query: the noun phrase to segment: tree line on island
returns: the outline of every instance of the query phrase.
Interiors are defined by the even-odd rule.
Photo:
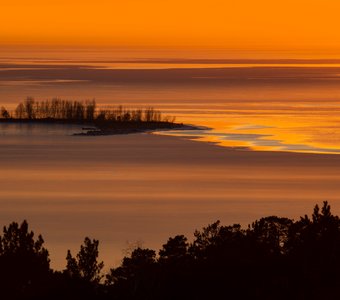
[[[305,216],[296,221],[290,219],[273,216],[261,218],[244,229],[238,224],[224,226],[218,221],[194,233],[194,238],[191,243],[184,235],[171,236],[159,251],[138,247],[123,259],[120,266],[110,269],[107,274],[103,274],[104,263],[98,260],[99,248],[99,240],[86,238],[75,256],[68,250],[66,257],[66,268],[62,271],[51,270],[48,250],[44,246],[44,239],[39,235],[36,239],[25,220],[21,225],[13,223],[4,228],[0,241],[0,293],[4,299],[148,299],[313,299],[338,299],[340,294],[340,218],[332,214],[329,204],[325,201],[321,210],[316,205],[311,218]]]
[[[28,97],[25,101],[18,104],[14,111],[10,111],[4,107],[0,107],[0,122],[26,122],[71,123],[96,126],[103,133],[110,133],[110,130],[131,129],[129,130],[137,129],[177,128],[184,125],[175,123],[175,117],[167,116],[163,116],[161,112],[151,107],[143,109],[130,109],[119,106],[116,108],[99,108],[95,100],[87,101],[77,101],[65,100],[56,98],[51,100],[39,101],[35,101],[34,98]],[[97,131],[93,133],[101,133]]]

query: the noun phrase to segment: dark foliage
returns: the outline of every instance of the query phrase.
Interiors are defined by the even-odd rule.
[[[13,112],[9,112],[6,108],[2,107],[0,109],[0,119],[27,120],[61,120],[76,123],[97,123],[99,124],[107,122],[159,122],[174,123],[174,117],[163,117],[161,113],[151,107],[144,109],[127,109],[122,106],[119,106],[114,109],[97,109],[97,105],[95,100],[87,101],[78,101],[64,100],[56,98],[51,100],[41,101],[35,101],[33,97],[28,97],[24,102],[20,103]]]
[[[98,240],[91,241],[87,236],[84,241],[84,246],[82,244],[79,252],[76,257],[77,258],[72,257],[70,250],[68,251],[66,259],[67,261],[66,273],[71,277],[78,278],[90,283],[98,284],[103,276],[101,275],[101,271],[104,265],[104,262],[98,262],[97,260],[99,252],[98,250],[99,242]]]
[[[74,258],[68,250],[66,269],[62,272],[54,272],[49,267],[48,253],[40,236],[35,241],[33,232],[29,232],[26,220],[20,225],[13,223],[6,227],[0,239],[0,285],[2,293],[9,299],[120,299],[124,300],[139,299],[255,299],[340,299],[340,219],[332,214],[328,203],[324,202],[322,209],[316,206],[311,218],[304,216],[298,221],[272,216],[257,220],[246,229],[242,229],[240,225],[222,226],[218,221],[194,233],[194,239],[190,244],[185,236],[179,235],[169,239],[156,256],[155,250],[137,248],[122,260],[122,264],[116,268],[112,268],[104,278],[102,273],[103,263],[98,261],[98,241],[86,238],[78,253]]]
[[[49,256],[48,252],[43,246],[44,240],[40,235],[35,241],[33,232],[28,230],[28,223],[25,221],[20,225],[14,222],[7,227],[4,227],[3,234],[0,238],[0,273],[1,293],[4,295],[10,295],[12,299],[19,299],[23,294],[27,298],[34,295],[44,294],[44,288],[46,281],[51,274],[49,263]]]

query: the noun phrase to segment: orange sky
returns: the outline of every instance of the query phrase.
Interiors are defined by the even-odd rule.
[[[0,44],[5,45],[21,44],[34,45],[102,46],[163,47],[212,47],[242,49],[312,49],[323,51],[334,51],[340,48],[340,0],[211,0],[207,1],[197,0],[52,0],[1,0],[0,37]]]

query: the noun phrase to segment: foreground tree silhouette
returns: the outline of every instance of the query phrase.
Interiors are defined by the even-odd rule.
[[[287,218],[281,218],[274,216],[269,216],[271,217],[266,217],[254,222],[251,227],[251,230],[248,230],[248,236],[254,237],[261,246],[267,249],[272,254],[284,254],[287,250],[287,246],[289,231],[293,223],[293,221]]]
[[[143,249],[139,247],[131,252],[130,257],[124,257],[121,266],[115,269],[111,269],[109,273],[106,277],[106,285],[108,286],[110,294],[116,295],[120,299],[153,299],[153,296],[157,290],[155,276],[157,277],[157,272],[156,251],[149,249]]]
[[[169,238],[168,242],[167,243],[163,245],[163,247],[159,252],[159,261],[162,262],[167,262],[175,260],[179,260],[185,258],[188,254],[189,243],[187,242],[187,238],[182,235],[178,235],[173,238]]]
[[[313,298],[317,297],[324,299],[332,299],[326,295],[338,293],[340,296],[340,278],[339,274],[340,264],[340,222],[339,217],[332,214],[328,202],[324,202],[320,212],[319,205],[316,205],[311,218],[306,215],[298,221],[293,223],[290,230],[287,245],[288,249],[287,262],[294,265],[296,272],[292,273],[292,277],[291,281],[300,283],[300,289],[304,291],[307,296]]]
[[[104,262],[98,262],[99,250],[98,252],[99,240],[92,240],[86,237],[82,246],[81,244],[80,250],[74,259],[69,249],[66,257],[67,263],[66,271],[71,277],[83,279],[85,281],[92,283],[98,284],[103,277],[101,273],[104,266]]]
[[[81,248],[75,257],[73,257],[70,250],[68,250],[66,259],[67,263],[66,269],[62,272],[55,272],[54,274],[53,291],[51,288],[51,295],[53,295],[54,299],[70,299],[74,300],[79,299],[102,299],[103,295],[103,287],[100,283],[103,276],[101,272],[105,263],[98,261],[99,249],[98,251],[99,241],[94,239],[92,241],[90,238],[86,237],[83,244],[79,247]]]
[[[55,300],[63,299],[82,300],[87,299],[106,300],[111,299],[130,300],[215,299],[297,299],[339,299],[340,291],[340,218],[332,214],[328,203],[325,201],[321,209],[316,205],[311,217],[305,216],[296,221],[274,216],[265,217],[256,221],[245,230],[239,225],[224,226],[218,221],[194,232],[194,240],[189,243],[185,236],[179,235],[168,239],[157,256],[155,250],[136,248],[122,260],[121,265],[110,270],[104,284],[102,277],[103,262],[98,262],[98,241],[86,238],[78,253],[74,258],[68,250],[66,271],[53,273],[49,268],[48,252],[43,246],[42,237],[34,238],[33,232],[29,231],[26,220],[20,225],[13,223],[6,227],[0,238],[0,295],[5,299],[44,299]]]
[[[156,254],[154,250],[147,249],[143,249],[138,247],[137,249],[133,250],[130,257],[124,257],[123,261],[121,266],[115,269],[111,269],[109,274],[107,276],[107,284],[113,284],[120,281],[124,280],[128,280],[132,278],[136,278],[142,271],[147,269],[153,266],[156,262]]]
[[[23,295],[29,296],[31,293],[35,293],[37,289],[43,291],[43,285],[50,274],[49,262],[49,256],[48,252],[43,246],[44,241],[40,234],[36,240],[34,238],[34,233],[28,230],[28,223],[24,220],[21,225],[15,222],[11,223],[8,227],[4,227],[3,234],[0,238],[0,280],[1,290],[3,294],[10,294],[14,298]]]

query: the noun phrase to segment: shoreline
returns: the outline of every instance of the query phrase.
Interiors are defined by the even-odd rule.
[[[83,128],[83,130],[87,130],[86,132],[78,133],[74,133],[73,136],[101,136],[120,135],[137,133],[156,132],[162,131],[177,130],[201,130],[199,129],[201,128],[190,125],[180,124],[171,124],[176,126],[162,127],[158,127],[148,126],[144,128],[119,128],[119,127],[111,129],[89,128],[91,129],[85,128],[87,129]]]
[[[159,122],[128,122],[120,121],[122,122],[102,123],[96,124],[96,122],[88,122],[59,119],[16,119],[13,118],[9,119],[0,119],[0,124],[30,124],[53,125],[77,125],[82,126],[82,130],[86,132],[74,133],[73,136],[101,136],[116,135],[136,133],[152,132],[156,131],[173,130],[198,130],[202,129],[199,126],[183,124],[184,123],[174,123],[161,121]]]
[[[104,128],[100,129],[91,123],[74,122],[56,119],[55,120],[41,119],[35,119],[31,120],[27,119],[0,119],[0,124],[17,124],[30,125],[28,124],[36,125],[79,125],[79,129],[87,132],[76,132],[69,135],[72,136],[115,136],[145,133],[159,133],[164,131],[199,130],[211,130],[212,128],[204,126],[179,123],[169,123],[170,127],[154,127],[150,126],[149,128],[118,128],[120,127],[109,129]],[[222,145],[217,142],[203,141],[198,139],[201,137],[191,136],[184,136],[155,134],[164,137],[194,142],[224,149],[229,152],[245,153],[292,154],[306,156],[339,156],[339,153],[319,152],[306,152],[300,151],[278,150],[258,150],[247,147],[227,146]]]

